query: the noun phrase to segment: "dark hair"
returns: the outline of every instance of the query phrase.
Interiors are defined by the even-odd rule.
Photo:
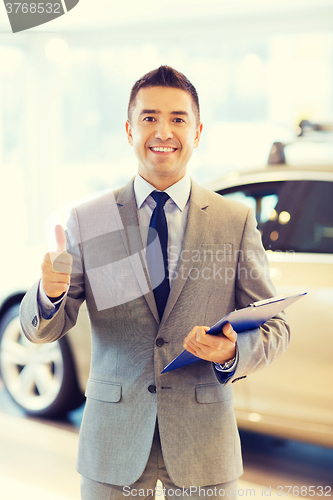
[[[200,120],[200,114],[198,94],[192,83],[187,79],[185,75],[181,73],[169,66],[164,65],[147,73],[136,82],[132,88],[128,106],[128,120],[130,121],[137,94],[141,88],[154,87],[158,86],[175,88],[183,90],[189,93],[192,98],[193,110],[198,124]]]

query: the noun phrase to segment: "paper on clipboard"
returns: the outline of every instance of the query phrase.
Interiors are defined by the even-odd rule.
[[[214,325],[206,334],[216,335],[222,332],[222,329],[225,324],[229,322],[237,333],[239,333],[257,328],[262,325],[267,321],[305,295],[308,292],[288,297],[275,297],[265,300],[256,302],[242,309],[231,312]],[[185,350],[166,366],[161,373],[164,373],[200,360],[200,358]]]

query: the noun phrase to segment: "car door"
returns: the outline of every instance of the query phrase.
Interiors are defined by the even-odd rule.
[[[333,444],[333,365],[332,361],[333,347],[333,182],[294,180],[296,181],[264,182],[235,187],[219,193],[245,202],[256,210],[258,224],[271,266],[271,275],[279,295],[292,295],[306,291],[308,295],[291,306],[286,312],[292,333],[292,340],[288,351],[263,372],[253,373],[246,381],[243,387],[235,388],[237,405],[243,410],[268,418],[272,417],[283,426],[292,428],[301,435],[311,428],[318,435],[330,434]]]

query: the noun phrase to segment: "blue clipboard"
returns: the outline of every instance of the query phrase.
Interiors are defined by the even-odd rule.
[[[214,325],[206,334],[217,335],[222,332],[222,329],[225,324],[229,322],[237,333],[239,333],[257,328],[261,326],[267,321],[302,297],[306,295],[307,291],[298,295],[286,297],[282,296],[256,302],[242,309],[231,312]],[[200,358],[196,356],[185,350],[166,366],[161,373],[164,373],[200,360]]]

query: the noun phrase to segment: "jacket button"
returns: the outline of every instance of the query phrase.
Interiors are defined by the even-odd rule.
[[[156,344],[158,347],[162,347],[163,346],[165,342],[163,338],[157,338],[156,340]]]
[[[148,391],[151,393],[156,393],[156,387],[155,385],[151,385],[148,387]]]

